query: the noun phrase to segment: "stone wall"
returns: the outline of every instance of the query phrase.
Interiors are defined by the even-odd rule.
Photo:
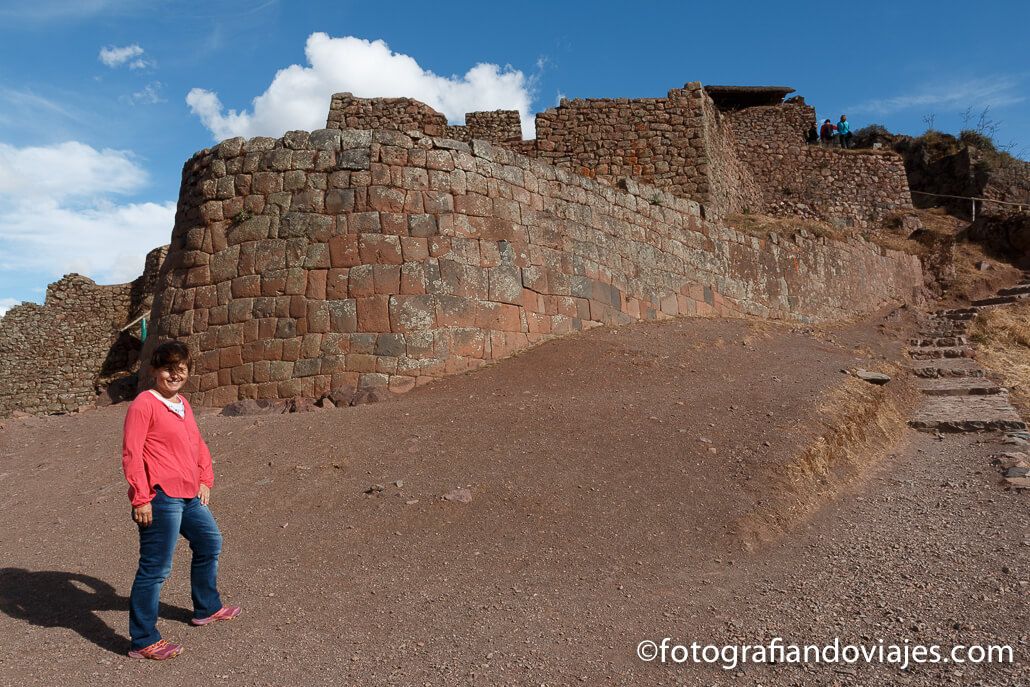
[[[521,119],[517,110],[499,110],[495,111],[473,112],[466,114],[466,123],[464,127],[468,135],[458,136],[459,140],[468,141],[475,139],[481,139],[500,144],[516,144],[522,141]]]
[[[611,183],[620,178],[628,177],[652,184],[680,196],[708,203],[710,191],[699,90],[672,89],[666,98],[631,99],[627,98],[563,100],[559,107],[539,113],[536,118],[536,156],[552,164],[582,175]]]
[[[98,391],[111,381],[131,372],[138,362],[139,340],[117,331],[148,308],[166,247],[151,252],[147,257],[145,274],[132,283],[104,286],[78,274],[70,274],[48,286],[44,305],[24,303],[9,310],[0,320],[0,417],[8,416],[15,410],[37,414],[67,412],[96,401]]]
[[[756,107],[722,113],[729,119],[737,145],[737,155],[749,169],[764,198],[763,210],[772,214],[796,215],[834,221],[856,226],[866,226],[881,220],[894,211],[913,207],[902,157],[890,150],[844,150],[805,144],[804,136],[815,119],[815,110],[807,105],[786,104]]]
[[[699,170],[708,180],[707,204],[719,215],[724,216],[731,213],[760,211],[766,207],[762,191],[751,170],[737,153],[736,139],[727,117],[715,107],[710,97],[700,88],[700,84],[688,84],[688,88],[699,91],[695,96],[699,102],[702,113],[702,140],[704,144],[705,160]]]
[[[516,110],[503,110],[467,113],[465,125],[449,125],[444,115],[424,103],[408,98],[358,98],[349,93],[339,93],[332,96],[327,123],[327,129],[390,129],[400,131],[419,131],[431,136],[441,136],[467,142],[475,138],[502,144],[517,144],[522,141],[521,120]]]
[[[681,89],[671,89],[665,98],[563,100],[559,106],[537,114],[535,141],[522,141],[518,115],[514,110],[467,114],[465,126],[450,126],[443,115],[414,99],[359,99],[346,93],[333,96],[327,127],[332,128],[369,129],[387,128],[402,131],[416,131],[466,142],[479,137],[584,176],[614,184],[619,178],[632,178],[701,203],[712,217],[743,211],[808,217],[864,227],[913,204],[902,158],[889,151],[823,149],[805,144],[804,137],[816,113],[800,99],[780,104],[720,111],[699,82],[690,82]]]
[[[218,406],[241,398],[316,396],[338,385],[377,386],[402,391],[441,376],[474,368],[552,337],[594,326],[683,315],[755,316],[810,321],[842,318],[918,297],[922,282],[919,259],[862,242],[838,243],[805,236],[762,240],[704,220],[697,203],[627,179],[617,188],[477,140],[470,144],[384,129],[290,132],[281,139],[232,139],[195,155],[185,166],[173,238],[147,349],[166,338],[184,339],[197,355],[191,400],[197,405]]]
[[[332,96],[327,122],[327,129],[392,129],[400,131],[419,131],[434,136],[443,136],[448,126],[446,117],[428,105],[410,98],[358,98],[349,93],[337,93]]]

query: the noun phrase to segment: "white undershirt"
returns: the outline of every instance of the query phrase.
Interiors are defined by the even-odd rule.
[[[178,403],[174,403],[168,400],[155,390],[151,389],[150,391],[153,395],[164,403],[168,408],[179,416],[179,417],[184,419],[185,411],[184,402],[180,396]]]

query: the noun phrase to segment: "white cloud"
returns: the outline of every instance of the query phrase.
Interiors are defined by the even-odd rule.
[[[134,162],[130,153],[111,149],[98,150],[74,140],[50,146],[17,148],[0,142],[0,197],[10,196],[11,200],[40,197],[62,199],[112,193],[130,193],[143,186],[147,179],[145,171]]]
[[[1019,93],[1019,80],[1011,77],[1002,76],[956,82],[927,85],[903,95],[867,101],[846,108],[855,112],[885,114],[916,108],[936,107],[961,110],[972,105],[976,108],[987,106],[997,107],[1014,104],[1024,101],[1026,97]]]
[[[90,207],[68,208],[51,201],[29,206],[25,205],[0,211],[0,243],[3,247],[4,257],[0,259],[0,270],[29,270],[49,275],[58,275],[75,272],[89,276],[99,283],[124,283],[141,275],[146,252],[168,242],[174,220],[175,203],[136,203],[119,205],[101,201]]]
[[[132,193],[147,183],[147,174],[126,151],[98,150],[79,142],[66,142],[55,146],[18,148],[0,143],[0,269],[39,272],[41,281],[70,272],[84,274],[101,283],[119,283],[131,280],[141,273],[145,254],[154,247],[167,243],[174,220],[175,202],[118,203],[111,200],[111,195]]]
[[[13,307],[20,304],[20,301],[10,298],[0,298],[0,317],[3,317],[6,313],[9,310]]]
[[[147,104],[155,104],[167,101],[162,97],[163,84],[159,81],[152,81],[139,91],[133,93],[125,99],[130,105]]]
[[[137,43],[122,47],[110,46],[101,48],[98,58],[102,63],[111,68],[116,68],[123,65],[128,65],[130,69],[139,69],[147,67],[150,63],[143,58],[144,51]]]
[[[266,91],[254,98],[252,111],[225,110],[216,93],[197,87],[190,91],[185,101],[217,140],[238,136],[251,137],[261,135],[279,136],[291,129],[324,129],[331,94],[338,92],[350,92],[359,97],[410,97],[423,102],[443,113],[452,122],[461,122],[466,112],[505,109],[519,110],[524,136],[535,136],[534,121],[530,114],[532,78],[509,66],[481,63],[472,67],[462,76],[443,77],[424,69],[410,56],[393,52],[383,40],[370,41],[354,37],[333,38],[324,33],[312,33],[307,40],[304,53],[310,66],[292,65],[278,71]]]

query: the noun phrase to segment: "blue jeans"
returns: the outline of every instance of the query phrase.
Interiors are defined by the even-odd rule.
[[[158,488],[152,502],[153,520],[149,527],[139,526],[140,546],[139,566],[130,593],[130,628],[131,646],[133,650],[148,646],[162,639],[156,628],[161,587],[171,572],[174,551],[180,534],[189,541],[192,552],[191,587],[195,619],[207,618],[223,607],[217,588],[218,557],[221,551],[222,537],[209,508],[201,503],[199,498],[173,498]]]

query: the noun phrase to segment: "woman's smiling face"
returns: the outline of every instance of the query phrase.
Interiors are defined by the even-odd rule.
[[[170,398],[176,395],[182,388],[189,377],[189,367],[184,363],[179,363],[171,366],[159,369],[155,371],[155,388],[163,397]]]

